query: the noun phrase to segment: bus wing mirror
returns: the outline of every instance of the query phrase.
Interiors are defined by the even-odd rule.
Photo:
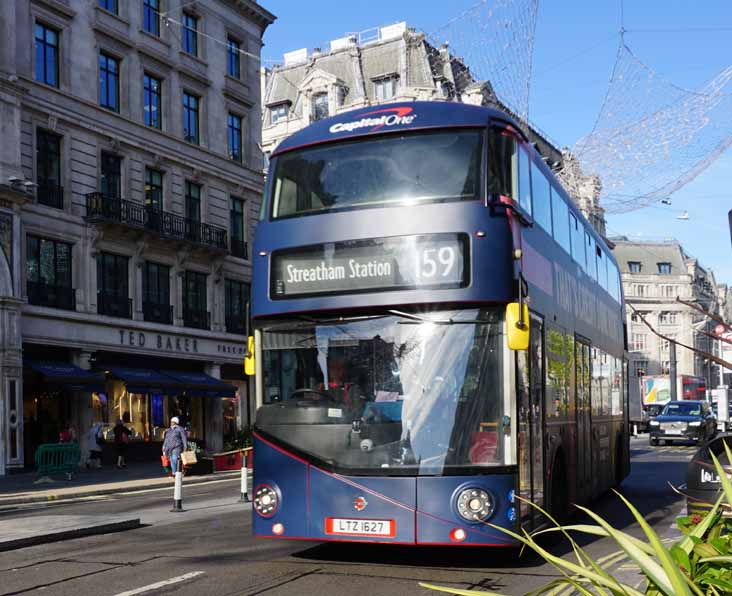
[[[509,349],[514,350],[527,350],[529,346],[529,317],[528,304],[514,303],[509,303],[506,308],[506,331]]]
[[[250,376],[254,376],[256,368],[255,365],[254,338],[253,336],[248,336],[247,341],[247,352],[244,359],[244,371],[246,375]]]

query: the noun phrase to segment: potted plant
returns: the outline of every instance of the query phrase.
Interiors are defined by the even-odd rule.
[[[252,437],[251,428],[239,429],[230,439],[224,442],[224,448],[222,452],[213,454],[215,471],[220,471],[239,470],[242,466],[242,449],[252,446]],[[247,461],[248,467],[251,467],[251,451]]]

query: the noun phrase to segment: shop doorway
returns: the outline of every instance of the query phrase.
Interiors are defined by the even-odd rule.
[[[71,395],[66,391],[51,392],[31,389],[26,385],[25,392],[23,413],[24,421],[24,441],[25,467],[35,467],[35,451],[39,445],[47,443],[58,443],[59,435],[64,426],[70,423],[72,414],[71,405]]]

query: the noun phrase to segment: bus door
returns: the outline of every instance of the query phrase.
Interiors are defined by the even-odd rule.
[[[580,502],[588,501],[593,495],[593,486],[592,459],[593,461],[590,381],[591,377],[590,360],[590,345],[577,337],[575,344],[576,372],[576,390],[577,402],[576,406],[577,426],[577,497]]]
[[[544,394],[543,327],[542,320],[532,315],[531,322],[529,351],[518,352],[518,368],[517,383],[519,424],[518,428],[519,464],[519,496],[544,508],[543,441],[543,422],[542,418]],[[522,525],[528,530],[538,527],[544,521],[542,515],[534,508],[530,507],[527,503],[521,502],[519,508]]]

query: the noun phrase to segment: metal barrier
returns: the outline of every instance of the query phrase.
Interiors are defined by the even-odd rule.
[[[68,480],[72,479],[74,471],[79,464],[80,460],[80,448],[78,443],[59,443],[55,444],[42,444],[36,449],[35,458],[37,469],[37,475],[41,476],[59,472],[65,473]]]

